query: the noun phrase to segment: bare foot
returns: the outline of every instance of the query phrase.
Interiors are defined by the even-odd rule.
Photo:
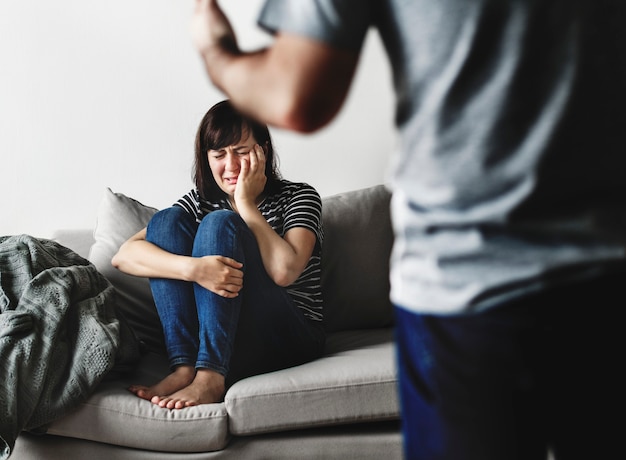
[[[222,401],[225,393],[225,381],[222,375],[214,371],[207,369],[199,369],[196,374],[192,382],[187,386],[165,397],[160,398],[156,401],[157,397],[152,398],[152,402],[164,408],[173,409],[181,409],[186,407],[204,404],[216,403]]]
[[[192,366],[182,365],[175,368],[173,372],[156,384],[151,386],[133,385],[127,389],[139,397],[158,404],[161,398],[171,394],[188,386],[194,379],[197,370]]]

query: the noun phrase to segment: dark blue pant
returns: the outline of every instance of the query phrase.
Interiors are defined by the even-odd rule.
[[[624,342],[622,311],[626,309],[625,270],[596,280],[551,290],[500,306],[481,314],[462,316],[419,315],[396,306],[399,375],[406,459],[494,460],[545,459],[549,447],[557,459],[598,459],[623,458],[625,449],[622,440],[624,388],[622,374]]]
[[[220,296],[195,283],[168,279],[151,279],[150,284],[163,327],[166,347],[172,367],[183,364],[213,370],[225,376],[227,385],[245,377],[303,363],[319,356],[323,350],[324,336],[322,328],[309,321],[296,306],[285,289],[275,284],[266,273],[255,237],[238,214],[230,211],[215,211],[208,214],[199,225],[192,216],[179,207],[171,207],[157,213],[151,220],[147,229],[147,240],[172,253],[197,257],[208,255],[222,255],[243,263],[243,288],[238,297],[229,299]]]

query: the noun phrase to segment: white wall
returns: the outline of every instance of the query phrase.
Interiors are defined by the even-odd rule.
[[[195,131],[202,116],[211,105],[223,98],[206,77],[191,42],[188,28],[194,2],[177,0],[112,0],[105,2],[78,0],[1,0],[0,5],[0,235],[26,233],[47,238],[55,228],[93,227],[102,192],[107,186],[155,207],[166,207],[192,187],[191,168]],[[272,130],[285,178],[310,182],[323,196],[384,182],[389,155],[395,144],[391,82],[385,56],[376,34],[371,33],[347,104],[332,125],[316,134],[307,136]],[[243,49],[255,49],[271,40],[256,28],[255,19],[262,0],[229,0],[223,4],[232,19]]]

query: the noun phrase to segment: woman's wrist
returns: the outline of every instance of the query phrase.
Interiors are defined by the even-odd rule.
[[[265,223],[265,219],[262,215],[258,208],[255,200],[248,200],[245,199],[236,201],[237,212],[241,217],[248,225],[250,227],[252,223],[256,219],[262,218]]]
[[[180,268],[179,266],[181,280],[189,282],[195,282],[197,278],[197,270],[199,258],[187,256],[181,256],[180,261]]]

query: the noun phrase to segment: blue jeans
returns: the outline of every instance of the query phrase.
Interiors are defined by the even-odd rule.
[[[556,459],[591,459],[616,458],[624,451],[621,431],[624,402],[621,373],[624,345],[623,321],[618,320],[626,305],[624,284],[626,270],[618,273],[533,295],[476,315],[458,316],[419,315],[396,306],[398,357],[403,431],[406,459],[503,460],[544,460],[549,447]]]
[[[224,298],[195,283],[169,279],[150,279],[151,288],[164,333],[165,343],[171,366],[186,365],[213,370],[225,376],[227,386],[242,378],[300,364],[319,357],[323,351],[324,337],[323,328],[305,317],[284,288],[276,285],[266,273],[255,237],[238,214],[223,210],[210,212],[199,225],[190,214],[177,206],[162,210],[154,215],[147,227],[147,240],[171,253],[196,257],[211,255],[222,255],[243,263],[243,287],[237,298]]]

